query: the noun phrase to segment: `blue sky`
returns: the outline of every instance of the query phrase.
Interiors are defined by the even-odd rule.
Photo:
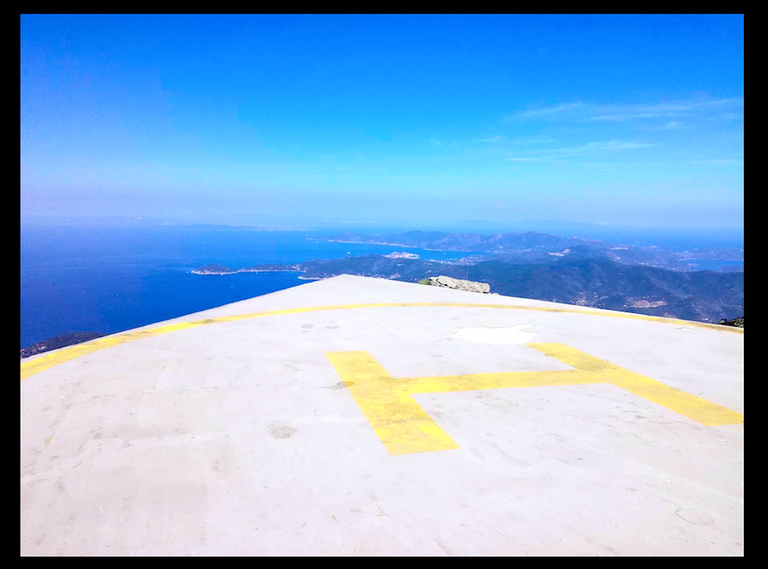
[[[21,207],[24,216],[146,216],[204,223],[311,223],[315,220],[363,223],[550,220],[658,227],[741,227],[743,222],[743,16],[116,16],[21,16]]]

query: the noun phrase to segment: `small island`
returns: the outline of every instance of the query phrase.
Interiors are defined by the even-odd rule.
[[[214,264],[210,264],[194,270],[193,269],[192,274],[203,275],[220,275],[233,274],[236,272],[222,265]]]
[[[242,273],[255,273],[278,272],[301,272],[301,265],[288,265],[270,264],[256,265],[252,267],[240,269],[235,271],[225,266],[217,264],[210,264],[191,271],[192,274],[201,275],[226,275]]]

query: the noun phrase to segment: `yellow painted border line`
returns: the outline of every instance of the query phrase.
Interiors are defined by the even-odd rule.
[[[321,311],[385,307],[448,307],[479,308],[577,314],[651,321],[743,334],[743,328],[732,327],[629,313],[609,312],[600,312],[562,308],[557,308],[495,304],[476,304],[437,302],[418,302],[414,303],[378,303],[334,305],[295,308],[228,316],[174,324],[139,331],[113,335],[65,348],[21,362],[20,369],[21,381],[35,374],[70,360],[116,345],[144,338],[206,325],[272,316]]]

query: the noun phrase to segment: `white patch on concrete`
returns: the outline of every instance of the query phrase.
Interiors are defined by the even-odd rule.
[[[531,325],[517,325],[510,327],[484,327],[462,328],[454,330],[454,335],[469,342],[489,344],[524,344],[528,342],[538,335],[536,332],[526,331],[522,329],[527,328]]]

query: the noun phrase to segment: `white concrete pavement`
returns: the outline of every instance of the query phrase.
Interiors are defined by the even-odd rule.
[[[23,361],[21,389],[21,553],[28,555],[743,555],[743,422],[710,426],[608,382],[415,393],[412,397],[440,433],[423,429],[427,447],[394,455],[385,440],[410,420],[393,407],[367,408],[360,384],[340,376],[331,354],[366,351],[396,382],[401,378],[476,378],[496,378],[527,371],[533,379],[573,367],[530,346],[560,344],[743,415],[743,332],[719,327],[628,317],[624,313],[343,275],[139,329],[163,332],[66,359],[67,348]],[[432,438],[453,442],[452,450],[429,450]],[[514,307],[507,309],[454,305],[490,304]],[[306,311],[292,309],[332,306],[344,308]],[[171,326],[209,320],[198,327]],[[391,303],[407,306],[351,306]]]

